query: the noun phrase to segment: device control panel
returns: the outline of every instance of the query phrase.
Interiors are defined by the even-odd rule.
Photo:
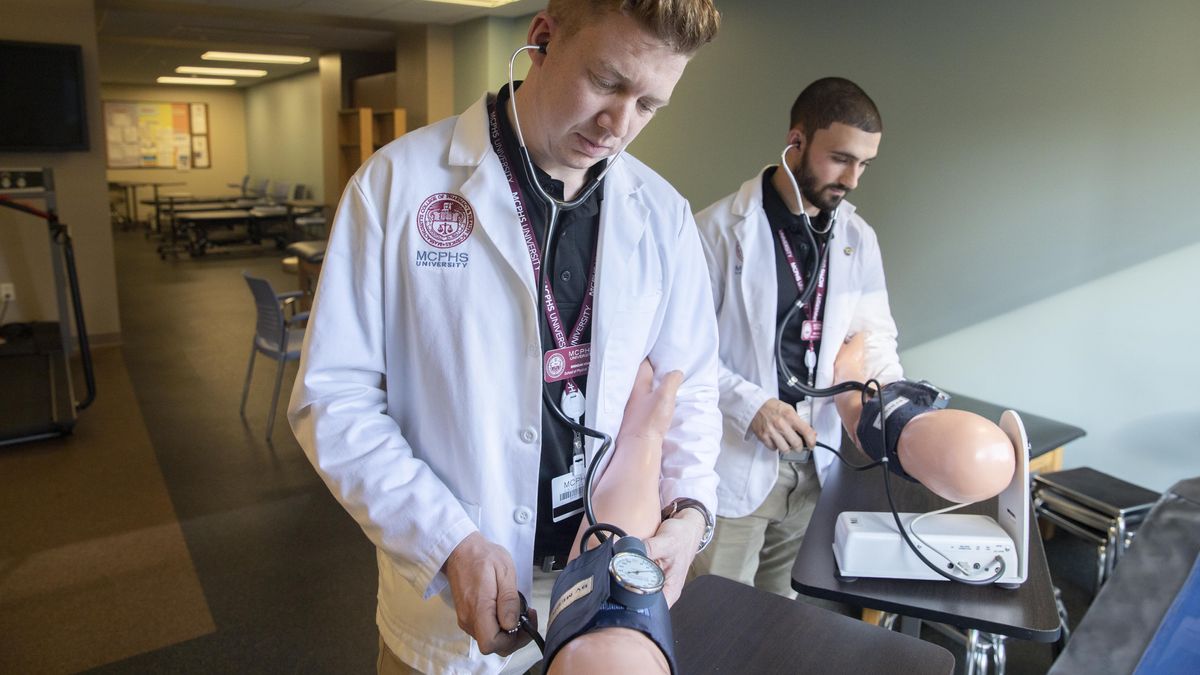
[[[0,194],[24,193],[29,192],[44,192],[48,188],[42,168],[6,168],[0,167]]]

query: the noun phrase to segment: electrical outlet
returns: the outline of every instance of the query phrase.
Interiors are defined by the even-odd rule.
[[[15,285],[12,283],[0,283],[0,302],[6,301],[11,302],[16,301]]]

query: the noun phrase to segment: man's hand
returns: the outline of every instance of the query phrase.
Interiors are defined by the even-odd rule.
[[[688,571],[697,552],[706,527],[703,516],[696,510],[690,508],[682,510],[673,517],[662,522],[654,536],[645,541],[648,556],[658,564],[663,571],[666,578],[663,592],[669,607],[679,598]]]
[[[506,549],[489,541],[479,532],[474,532],[462,541],[453,551],[443,566],[443,570],[449,580],[459,627],[475,639],[481,652],[485,654],[496,653],[502,656],[507,656],[529,642],[530,638],[522,631],[510,634],[506,631],[518,626],[520,606],[514,562]],[[529,609],[531,622],[536,626],[536,613]]]
[[[794,407],[778,399],[773,398],[764,403],[751,421],[750,429],[766,447],[780,452],[784,452],[804,448],[813,448],[816,442],[816,434],[810,424],[804,421]]]

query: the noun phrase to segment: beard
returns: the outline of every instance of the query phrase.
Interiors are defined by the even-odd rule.
[[[850,189],[839,183],[829,183],[822,185],[818,185],[818,178],[810,167],[808,150],[807,146],[802,153],[800,165],[794,174],[797,180],[801,193],[806,201],[823,212],[831,212],[839,206]],[[833,194],[834,189],[842,190],[842,194]]]

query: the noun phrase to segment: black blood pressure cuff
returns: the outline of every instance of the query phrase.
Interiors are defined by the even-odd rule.
[[[886,452],[889,469],[897,475],[911,481],[915,481],[902,467],[897,454],[897,448],[902,429],[915,417],[929,411],[945,408],[949,401],[949,396],[926,381],[914,382],[901,380],[884,386],[882,396],[875,396],[864,405],[857,429],[857,437],[864,452],[873,460],[880,461]],[[883,439],[881,435],[881,418],[886,434],[887,447],[883,448]],[[881,401],[886,402],[886,408],[881,412]]]
[[[593,630],[612,627],[628,628],[642,633],[656,644],[663,653],[673,675],[677,672],[673,648],[674,643],[669,612],[664,596],[660,593],[655,603],[647,608],[638,610],[626,608],[610,598],[611,577],[608,566],[613,554],[613,537],[609,537],[603,544],[584,553],[570,562],[556,580],[552,591],[545,647],[543,672],[547,672],[557,652],[571,640]]]

